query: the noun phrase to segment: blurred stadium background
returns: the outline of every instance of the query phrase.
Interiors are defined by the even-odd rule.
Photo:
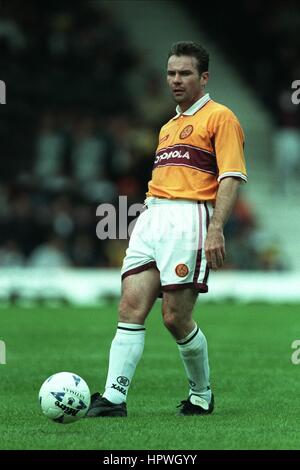
[[[119,270],[127,244],[126,240],[99,240],[96,236],[96,208],[100,203],[109,202],[118,206],[118,195],[127,195],[129,204],[143,201],[151,171],[158,129],[175,111],[165,83],[166,54],[172,42],[186,39],[197,40],[205,45],[211,56],[211,79],[208,89],[214,99],[228,105],[238,116],[245,131],[249,182],[243,189],[233,215],[226,228],[228,256],[225,271],[259,271],[267,274],[280,272],[280,276],[266,278],[284,281],[295,290],[296,273],[300,271],[300,221],[299,212],[300,142],[299,125],[300,107],[291,102],[292,82],[300,77],[298,28],[299,24],[299,8],[294,1],[273,3],[253,1],[231,6],[219,6],[212,16],[210,6],[192,7],[191,2],[171,1],[138,1],[115,0],[83,2],[2,2],[0,24],[1,78],[6,84],[7,104],[1,107],[0,258],[1,299],[22,297],[29,296],[30,279],[17,268],[48,270],[60,269],[59,284],[52,275],[52,283],[62,285],[62,269],[75,269],[77,280],[80,270],[97,269],[97,284],[101,269]],[[56,296],[54,286],[43,287],[44,296]],[[37,289],[42,275],[33,273],[29,275]],[[218,291],[218,279],[224,280],[223,274],[215,276]]]
[[[300,221],[299,212],[300,142],[299,125],[300,107],[291,102],[292,82],[300,77],[298,27],[300,18],[295,13],[296,2],[275,3],[245,2],[241,5],[219,7],[211,16],[209,6],[202,5],[197,11],[189,2],[113,0],[69,3],[65,2],[2,2],[0,23],[1,79],[6,82],[7,104],[1,108],[0,268],[60,268],[90,269],[120,268],[127,240],[98,240],[96,236],[96,208],[100,203],[109,202],[118,206],[118,195],[127,195],[129,204],[143,201],[151,170],[158,129],[175,111],[165,85],[166,54],[173,41],[186,39],[199,40],[211,53],[211,79],[208,89],[214,99],[231,107],[240,119],[246,133],[246,154],[249,172],[249,184],[244,187],[232,217],[226,228],[228,257],[225,270],[276,272],[295,272],[300,270]],[[8,287],[1,273],[3,290]],[[236,24],[236,15],[242,20]]]
[[[209,91],[212,98],[230,107],[238,115],[245,132],[249,182],[243,187],[232,216],[226,227],[227,255],[226,265],[222,271],[211,275],[210,293],[202,297],[200,301],[232,300],[295,303],[293,314],[288,318],[288,308],[253,307],[244,326],[238,312],[227,305],[227,332],[219,331],[214,345],[216,369],[224,356],[234,358],[240,355],[241,365],[230,365],[237,376],[253,364],[253,357],[232,343],[232,336],[237,332],[236,342],[242,338],[243,328],[259,342],[258,351],[279,362],[276,379],[279,395],[284,368],[290,361],[290,345],[297,335],[297,312],[300,300],[300,106],[292,103],[292,82],[300,79],[300,4],[293,0],[265,2],[254,0],[235,3],[224,2],[215,8],[204,2],[195,7],[191,1],[133,0],[50,2],[11,0],[0,3],[0,79],[6,83],[6,104],[1,106],[0,211],[0,299],[1,311],[0,338],[7,343],[7,373],[11,374],[6,393],[20,382],[34,397],[39,383],[54,371],[73,368],[96,385],[95,375],[99,365],[97,353],[99,318],[83,308],[81,318],[72,305],[89,306],[99,304],[99,315],[109,311],[101,353],[103,381],[109,344],[113,331],[120,285],[119,269],[127,246],[127,240],[99,240],[96,235],[97,218],[96,209],[102,203],[113,203],[118,209],[118,197],[126,195],[130,204],[143,201],[151,171],[158,130],[175,112],[165,84],[166,57],[171,43],[180,40],[197,40],[205,46],[211,57]],[[273,375],[270,384],[257,354],[257,368],[250,378],[254,385],[256,376],[264,386],[254,406],[265,405],[266,391],[274,394]],[[18,408],[10,416],[11,432],[2,445],[7,448],[24,446],[24,436],[15,433],[14,420],[20,412]],[[256,436],[248,447],[289,447],[282,433],[271,442]],[[90,350],[75,357],[71,349],[82,350],[75,333],[77,327],[91,338]],[[221,303],[215,317],[204,318],[204,324],[213,339],[223,308]],[[26,358],[36,383],[20,375],[20,355]],[[158,437],[149,448],[172,448],[172,440],[165,442]],[[60,329],[51,322],[59,317],[69,344],[64,346]],[[229,438],[228,421],[221,434],[228,448],[235,448]],[[45,351],[45,363],[37,368],[32,358],[38,356],[40,350]],[[120,440],[112,444],[107,436],[103,448],[126,448]],[[63,448],[65,441],[55,441],[52,434],[48,441],[50,448]],[[178,439],[177,448],[198,448],[198,441],[183,443]],[[222,441],[214,437],[204,448],[220,448]],[[256,336],[260,328],[268,330],[269,340]],[[241,406],[250,383],[241,384]],[[219,369],[220,387],[231,388]],[[295,388],[294,376],[290,371],[286,387]],[[129,447],[142,446],[132,429],[133,440]],[[64,358],[54,352],[57,347],[66,349]],[[36,439],[27,448],[42,447]],[[236,441],[236,448],[243,448],[243,438]],[[277,430],[285,431],[284,425],[279,419]],[[270,427],[276,428],[269,408]],[[108,436],[112,433],[114,424],[109,423]],[[272,335],[273,318],[276,325],[276,334]],[[243,345],[250,340],[244,331]],[[295,436],[290,448],[299,444]],[[28,316],[23,316],[23,307],[27,307]],[[36,356],[32,356],[31,347],[36,347]],[[75,445],[70,436],[69,448]],[[142,392],[140,388],[140,402],[143,407]],[[257,426],[266,426],[259,419]],[[245,427],[250,427],[245,415]],[[90,360],[87,372],[86,357]]]

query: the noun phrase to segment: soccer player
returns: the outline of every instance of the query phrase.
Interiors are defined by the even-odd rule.
[[[167,81],[174,99],[177,104],[175,116],[161,128],[152,175],[147,194],[146,205],[147,209],[139,216],[131,237],[122,268],[122,290],[117,331],[111,345],[107,379],[104,394],[94,393],[87,417],[116,416],[127,416],[126,397],[137,365],[143,352],[145,336],[145,321],[157,297],[162,294],[162,312],[164,324],[176,341],[189,384],[188,399],[181,401],[179,413],[183,415],[203,415],[211,413],[214,407],[214,398],[210,384],[207,342],[205,336],[192,317],[192,313],[198,294],[208,292],[207,282],[210,268],[215,270],[222,267],[225,256],[225,245],[223,228],[233,208],[240,183],[247,180],[243,151],[244,135],[238,120],[230,109],[213,101],[205,90],[208,79],[209,55],[201,45],[193,42],[178,42],[173,45],[169,53],[167,67]]]

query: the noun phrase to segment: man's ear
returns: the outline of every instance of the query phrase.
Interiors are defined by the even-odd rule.
[[[209,73],[207,70],[205,73],[204,71],[201,75],[200,80],[201,85],[204,86],[207,84],[209,77]]]

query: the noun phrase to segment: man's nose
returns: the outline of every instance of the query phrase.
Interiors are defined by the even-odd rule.
[[[174,82],[177,83],[181,83],[181,78],[180,74],[176,73],[174,77]]]

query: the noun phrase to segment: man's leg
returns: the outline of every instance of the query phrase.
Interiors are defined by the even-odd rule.
[[[110,352],[108,374],[104,393],[102,397],[97,396],[88,413],[90,417],[107,415],[114,416],[119,416],[123,414],[117,414],[120,407],[122,413],[122,407],[126,400],[128,391],[137,365],[142,355],[144,345],[145,331],[144,322],[152,307],[160,291],[160,281],[159,272],[152,268],[137,274],[131,275],[125,278],[122,283],[122,293],[119,308],[119,320],[116,334],[112,342]],[[120,405],[115,415],[114,408],[108,409],[111,404],[116,405]],[[102,410],[103,406],[107,404],[108,403],[107,410]]]
[[[205,414],[210,413],[213,409],[213,398],[210,388],[208,355],[206,338],[203,333],[192,318],[192,313],[197,296],[196,290],[189,288],[185,288],[172,291],[164,292],[163,299],[162,309],[164,324],[176,340],[190,386],[189,399],[182,404],[181,414]]]

